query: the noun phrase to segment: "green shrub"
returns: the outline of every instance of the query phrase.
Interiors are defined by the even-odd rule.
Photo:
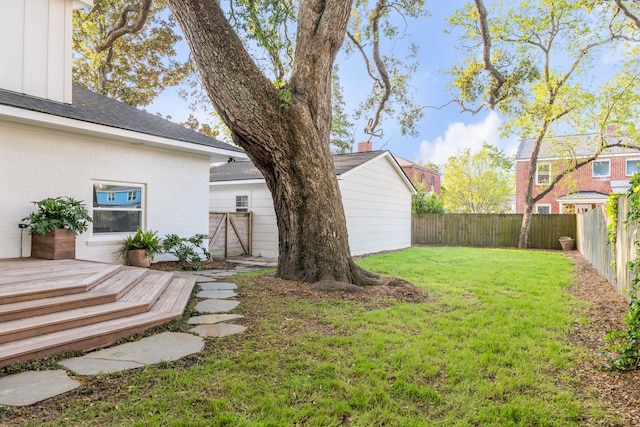
[[[148,256],[152,258],[155,255],[163,253],[163,246],[157,232],[152,230],[145,231],[138,227],[136,234],[132,236],[130,235],[123,240],[122,246],[118,253],[126,260],[128,252],[131,250],[145,250]]]
[[[21,220],[29,222],[30,234],[34,233],[43,235],[57,229],[68,229],[72,231],[76,234],[80,234],[86,231],[89,225],[93,220],[89,215],[86,207],[83,202],[70,197],[54,197],[32,203],[37,206],[37,210]]]
[[[412,196],[412,213],[416,214],[437,213],[444,213],[444,205],[441,199],[433,192],[428,193],[422,192],[418,192]]]
[[[177,257],[179,261],[188,261],[194,263],[197,270],[201,269],[202,262],[204,256],[204,260],[209,260],[211,256],[207,249],[205,242],[209,237],[207,234],[198,234],[187,238],[178,236],[177,234],[167,234],[163,243],[164,251]]]

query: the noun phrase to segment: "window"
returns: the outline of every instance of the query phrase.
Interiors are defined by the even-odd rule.
[[[640,172],[640,159],[627,159],[626,162],[626,174],[627,176],[631,176],[639,172]]]
[[[121,233],[126,233],[135,232],[138,227],[143,227],[143,185],[137,184],[93,182],[93,220],[92,229],[94,234]]]
[[[248,195],[243,195],[239,196],[236,196],[236,212],[248,212],[249,204]]]
[[[547,185],[550,183],[551,169],[551,163],[538,163],[537,166],[536,177],[536,181],[537,185]]]
[[[423,182],[425,179],[425,175],[426,174],[422,173],[420,175],[420,182]]]
[[[536,213],[539,214],[550,214],[551,212],[551,208],[550,204],[538,204],[540,205],[536,205]]]
[[[602,160],[598,161],[594,161],[592,164],[592,177],[606,177],[610,176],[610,160]]]

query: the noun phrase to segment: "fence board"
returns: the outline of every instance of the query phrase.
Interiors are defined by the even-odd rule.
[[[628,201],[625,195],[618,199],[617,237],[615,247],[608,243],[608,234],[607,227],[608,221],[604,208],[600,207],[584,214],[578,215],[578,249],[583,255],[614,288],[622,295],[626,297],[631,282],[635,277],[630,274],[627,263],[636,257],[635,243],[637,239],[638,224],[625,224],[628,211]]]
[[[522,219],[522,214],[429,214],[417,215],[413,214],[412,219],[412,243],[457,246],[506,247],[517,247]],[[529,237],[529,247],[537,249],[561,249],[558,237],[563,236],[576,237],[576,215],[533,215]]]

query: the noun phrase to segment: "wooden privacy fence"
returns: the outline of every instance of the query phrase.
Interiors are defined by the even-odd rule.
[[[434,214],[412,215],[412,244],[425,244],[459,246],[501,247],[517,247],[522,219],[522,214],[449,214]],[[561,235],[576,238],[576,215],[565,215],[537,214],[532,216],[531,225],[529,233],[529,248],[538,249],[562,249],[558,239]]]
[[[608,232],[607,227],[608,221],[604,208],[600,207],[586,213],[578,215],[577,227],[578,243],[578,249],[583,255],[609,282],[621,294],[626,297],[629,285],[633,279],[628,268],[628,262],[635,258],[635,245],[638,229],[637,224],[626,225],[625,221],[628,213],[628,203],[626,195],[618,198],[618,212],[615,249],[608,241]]]
[[[210,212],[209,217],[209,233],[210,237],[209,252],[216,258],[246,255],[250,255],[251,251],[252,217],[251,212],[242,213],[236,212]]]

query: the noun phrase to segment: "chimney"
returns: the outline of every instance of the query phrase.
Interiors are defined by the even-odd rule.
[[[0,45],[0,88],[37,97],[71,104],[72,72],[72,8],[91,7],[93,0],[12,0],[3,2],[0,17],[0,39],[7,42]]]
[[[363,142],[359,142],[358,145],[358,152],[368,152],[372,151],[372,144],[370,141],[367,141]]]

